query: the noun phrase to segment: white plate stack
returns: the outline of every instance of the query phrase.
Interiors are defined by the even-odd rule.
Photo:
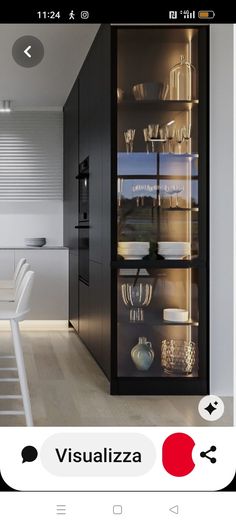
[[[190,255],[191,253],[190,243],[188,242],[158,242],[158,253],[164,257],[166,259],[181,259],[186,257]]]
[[[149,242],[118,242],[118,254],[128,260],[142,259],[145,256],[149,254]]]

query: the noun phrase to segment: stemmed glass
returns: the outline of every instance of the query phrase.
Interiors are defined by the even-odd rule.
[[[154,154],[155,150],[155,142],[153,141],[157,140],[158,136],[159,126],[159,124],[149,124],[147,130],[148,128],[148,138],[150,142],[151,140],[152,146],[152,151]]]
[[[178,144],[178,153],[181,154],[181,146],[183,142],[184,138],[184,128],[180,127],[182,128],[177,129],[176,132],[176,141]]]
[[[166,186],[168,185],[164,186],[163,191],[169,196],[170,200],[170,208],[174,207],[173,204],[172,198],[176,191],[175,190],[175,186]]]
[[[169,153],[171,153],[171,145],[170,147],[171,142],[174,138],[175,136],[175,127],[172,125],[168,126],[166,126],[167,134],[168,143],[169,147]]]
[[[184,191],[184,187],[183,186],[175,185],[173,186],[174,194],[176,194],[176,206],[174,207],[178,208],[179,206],[178,198],[178,194],[182,193]]]
[[[160,138],[162,142],[163,153],[165,153],[165,145],[167,141],[167,127],[165,126],[166,127],[161,127],[159,131],[160,137]]]
[[[144,321],[144,315],[143,308],[147,307],[151,303],[153,288],[151,284],[145,284],[142,283],[133,285],[129,284],[121,284],[121,292],[123,301],[126,306],[129,307],[129,318],[130,322]]]
[[[124,179],[119,177],[118,177],[117,181],[117,185],[118,201],[118,207],[121,207],[122,196],[123,192],[123,185]]]
[[[187,144],[186,153],[189,153],[189,141],[191,137],[191,124],[187,124],[189,125],[183,127],[183,137]]]
[[[149,153],[149,137],[148,128],[144,128],[143,130],[144,140],[146,144],[146,152]]]
[[[125,141],[126,145],[126,152],[128,153],[132,153],[133,151],[133,145],[135,134],[135,129],[128,129],[128,130],[124,132]]]

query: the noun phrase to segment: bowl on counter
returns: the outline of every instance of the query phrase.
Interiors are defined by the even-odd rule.
[[[46,238],[44,237],[34,237],[32,238],[25,238],[24,241],[26,246],[29,247],[43,247],[46,243]]]

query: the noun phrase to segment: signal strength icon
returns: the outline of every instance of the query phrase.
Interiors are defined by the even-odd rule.
[[[184,16],[182,17],[185,19],[195,19],[195,11],[183,10],[185,11],[180,11],[180,14]]]

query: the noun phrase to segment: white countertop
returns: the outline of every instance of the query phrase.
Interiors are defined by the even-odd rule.
[[[43,250],[68,250],[68,248],[63,246],[53,246],[47,245],[40,247],[31,247],[23,245],[24,246],[0,246],[0,250],[37,250],[37,249],[42,251]]]

